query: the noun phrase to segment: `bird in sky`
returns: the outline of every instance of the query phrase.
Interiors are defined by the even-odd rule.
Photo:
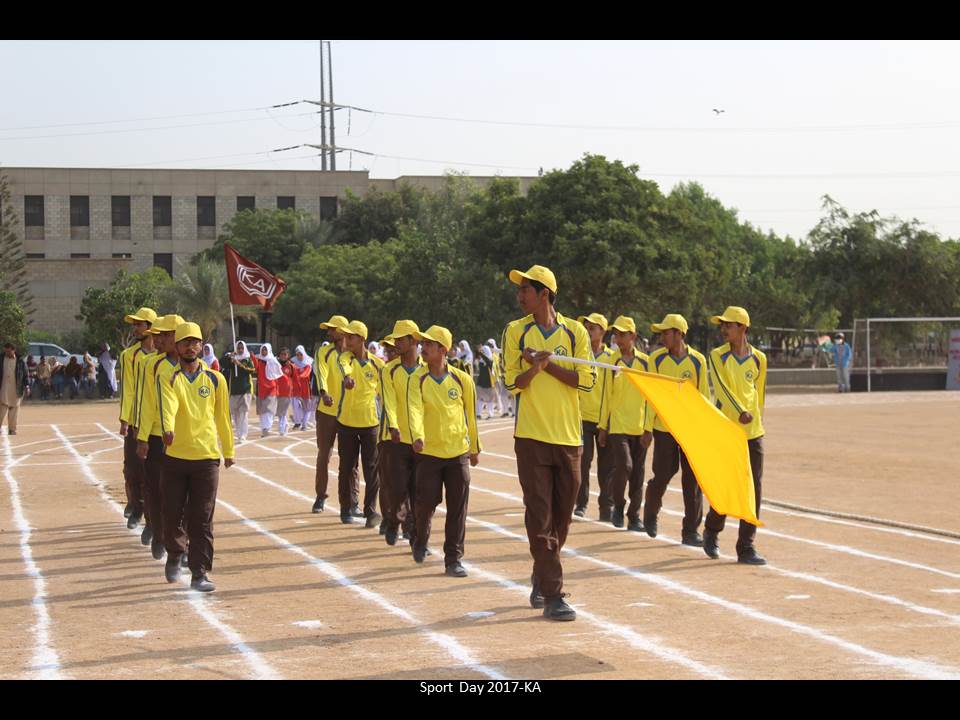
[[[718,117],[720,114],[725,112],[726,111],[722,109],[718,109],[714,108],[713,111]]]

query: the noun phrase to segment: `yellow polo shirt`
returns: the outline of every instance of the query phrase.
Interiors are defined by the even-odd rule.
[[[166,354],[157,357],[147,365],[143,390],[140,395],[139,409],[138,440],[148,441],[149,436],[161,436],[161,420],[159,410],[159,396],[157,386],[158,382],[168,382],[174,373],[179,367],[179,362],[177,358],[170,359]]]
[[[446,373],[440,378],[434,377],[427,366],[422,366],[415,371],[410,379],[409,390],[410,429],[412,441],[422,440],[424,444],[422,454],[443,459],[459,457],[466,453],[478,454],[481,450],[475,415],[476,391],[473,379],[469,374],[448,364]]]
[[[399,357],[386,364],[383,369],[383,389],[385,432],[383,439],[390,440],[389,430],[393,428],[399,431],[402,443],[413,444],[410,431],[409,406],[409,396],[411,381],[418,370],[425,366],[422,360],[418,355],[416,363],[412,368],[405,367]]]
[[[745,430],[749,440],[764,436],[762,417],[765,399],[765,388],[767,369],[767,358],[765,354],[751,345],[747,356],[743,358],[736,357],[728,342],[710,352],[710,366],[718,408],[728,417]],[[752,423],[746,425],[739,424],[739,418],[743,411],[749,412],[753,417]]]
[[[314,369],[314,375],[319,395],[328,394],[334,399],[330,406],[325,405],[321,399],[318,404],[318,409],[321,413],[336,417],[341,398],[343,374],[349,374],[341,361],[341,356],[334,343],[319,347],[315,356]]]
[[[659,348],[649,355],[649,372],[686,380],[692,382],[706,399],[710,402],[710,394],[708,376],[708,368],[706,358],[698,351],[688,346],[686,355],[679,360],[669,353],[666,347]],[[669,432],[668,428],[658,417],[652,405],[648,404],[645,431],[655,430],[665,432]]]
[[[507,389],[516,396],[516,419],[514,436],[558,445],[577,446],[582,444],[579,391],[592,391],[596,382],[596,372],[593,366],[558,362],[561,367],[575,370],[578,375],[578,387],[570,387],[544,371],[537,373],[526,389],[516,387],[516,378],[531,367],[523,358],[523,351],[527,348],[588,360],[592,359],[590,339],[585,328],[577,321],[557,313],[556,326],[548,332],[538,326],[532,314],[508,324],[503,334],[504,380]]]
[[[187,460],[219,460],[220,456],[230,459],[234,458],[234,446],[229,407],[229,392],[226,380],[218,371],[200,368],[193,377],[189,377],[179,366],[172,374],[169,380],[159,383],[159,404],[161,419],[161,432],[174,432],[174,442],[164,450],[167,456]]]
[[[363,428],[378,426],[380,422],[380,416],[378,402],[381,396],[381,373],[384,361],[370,354],[363,362],[347,350],[340,355],[340,363],[344,367],[340,379],[341,385],[348,374],[354,378],[356,385],[351,389],[342,389],[339,400],[337,418],[339,423],[348,427]]]
[[[640,392],[629,380],[624,377],[624,373],[604,370],[607,375],[605,388],[606,396],[601,412],[599,427],[611,434],[620,434],[636,436],[642,435],[646,419],[646,400]],[[624,359],[618,348],[611,357],[611,364],[648,372],[649,360],[647,355],[638,351],[634,351],[634,356],[629,362]]]
[[[130,424],[133,416],[134,402],[136,391],[135,360],[141,352],[141,343],[138,341],[122,351],[119,356],[120,376],[120,421]]]
[[[582,421],[599,423],[606,382],[606,373],[602,369],[598,369],[597,383],[593,390],[587,391],[579,390],[580,413]],[[601,349],[599,353],[593,353],[592,346],[590,351],[596,361],[604,363],[610,363],[614,352],[604,344],[601,344]]]

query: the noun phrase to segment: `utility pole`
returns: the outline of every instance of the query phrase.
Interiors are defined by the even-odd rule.
[[[328,59],[329,95],[330,103],[330,156],[331,170],[336,171],[336,156],[335,127],[335,110],[333,92],[332,67],[332,51],[330,41],[327,41]]]
[[[323,40],[320,40],[320,70],[321,112],[321,146],[326,148],[326,106],[325,102],[324,75]],[[327,171],[327,152],[325,149],[321,151],[322,171]]]

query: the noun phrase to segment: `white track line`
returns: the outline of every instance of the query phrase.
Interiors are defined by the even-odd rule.
[[[714,679],[729,679],[722,671],[695,660],[668,646],[660,640],[642,636],[632,629],[578,609],[579,613],[586,619],[597,626],[607,635],[627,642],[632,648],[646,652],[668,662],[677,664],[704,677]],[[314,499],[293,489],[238,466],[234,466],[258,481],[306,503]],[[510,590],[518,589],[528,596],[529,590],[501,576],[478,568],[475,564],[471,563],[470,567],[476,573]],[[304,557],[310,557],[304,551],[300,551]],[[445,512],[443,508],[437,508],[441,512]]]
[[[231,646],[245,661],[256,679],[281,679],[280,674],[275,670],[254,650],[249,646],[237,632],[220,618],[209,602],[196,592],[191,591],[186,594],[186,599],[191,608],[206,622],[223,636]],[[109,495],[104,484],[89,467],[89,462],[74,448],[56,425],[50,426],[61,440],[63,446],[69,450],[80,465],[82,471],[90,483],[96,487],[102,500],[123,516],[123,507]],[[121,438],[98,423],[97,425],[106,433],[115,438]],[[130,532],[139,537],[140,532],[135,529]],[[184,583],[189,581],[184,577]]]
[[[11,446],[12,451],[18,451],[23,448],[34,445],[58,442],[57,438],[48,438],[50,439],[32,441]],[[67,436],[69,440],[91,437],[102,437],[102,433],[89,433],[77,435]],[[42,427],[49,427],[45,425]]]
[[[51,643],[50,633],[51,619],[45,602],[46,592],[46,584],[39,566],[34,562],[30,541],[32,530],[23,511],[19,488],[12,471],[13,467],[31,455],[26,455],[14,462],[12,458],[11,447],[8,435],[3,435],[3,441],[5,456],[4,471],[10,490],[11,504],[13,519],[20,533],[19,546],[27,575],[33,579],[34,593],[32,604],[36,617],[35,623],[31,629],[34,639],[34,648],[31,665],[38,679],[64,679],[58,654]]]
[[[762,612],[751,607],[694,589],[675,581],[655,575],[637,572],[613,563],[585,554],[578,553],[574,548],[566,547],[564,553],[633,578],[731,610],[742,616],[779,626],[861,656],[878,663],[919,678],[960,679],[960,670],[933,663],[885,654],[845,640],[808,626]],[[938,611],[886,596],[875,595],[877,599],[931,615],[944,616]],[[467,519],[503,535],[528,543],[527,538],[507,530],[498,525],[473,518]],[[485,489],[471,483],[471,489],[490,494],[522,504],[522,498],[505,493]],[[496,474],[517,477],[512,474],[501,471],[492,471]],[[310,501],[308,497],[292,491],[287,491]],[[806,579],[801,573],[792,575],[798,579]],[[491,470],[478,465],[475,469],[491,471]],[[836,589],[847,589],[837,582]],[[299,464],[309,467],[306,463],[296,460]],[[862,595],[867,591],[856,591]],[[954,620],[952,616],[945,619]]]

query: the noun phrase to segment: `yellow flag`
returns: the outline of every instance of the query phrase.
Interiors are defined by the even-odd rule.
[[[703,396],[691,382],[625,368],[620,368],[631,382],[647,399],[683,450],[701,488],[713,509],[718,513],[735,517],[758,526],[763,526],[756,516],[756,503],[746,433],[735,423],[726,417]]]

